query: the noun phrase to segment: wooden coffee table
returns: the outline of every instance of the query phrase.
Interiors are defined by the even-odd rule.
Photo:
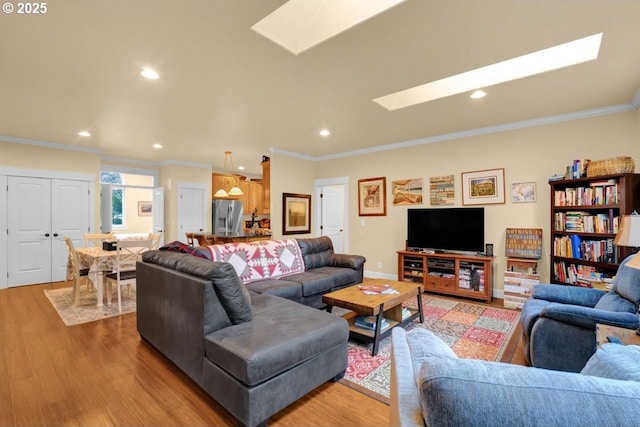
[[[323,295],[323,301],[327,306],[327,311],[331,312],[333,306],[352,310],[343,317],[349,322],[350,332],[350,337],[373,343],[372,356],[377,354],[380,340],[389,335],[393,327],[399,326],[409,323],[419,316],[420,322],[424,321],[421,299],[422,284],[380,279],[376,279],[365,283],[369,284],[389,285],[399,293],[395,294],[380,294],[370,295],[366,294],[356,285]],[[355,326],[355,319],[361,315],[376,316],[376,324],[375,331]],[[413,297],[417,298],[418,309],[409,309],[410,314],[402,319],[402,303]],[[381,321],[383,317],[387,320],[388,326],[381,330]]]

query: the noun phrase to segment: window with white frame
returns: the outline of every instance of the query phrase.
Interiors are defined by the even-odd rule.
[[[116,187],[115,185],[121,185],[125,184],[122,174],[115,172],[101,172],[101,183],[110,184],[114,185],[111,190],[112,206],[112,228],[122,228],[126,226],[126,216],[124,215],[125,207],[124,188]]]

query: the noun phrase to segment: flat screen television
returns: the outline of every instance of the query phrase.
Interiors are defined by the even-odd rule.
[[[442,208],[408,209],[408,222],[407,245],[409,250],[429,250],[449,252],[470,252],[481,253],[485,252],[484,239],[484,207],[471,207],[469,208]]]

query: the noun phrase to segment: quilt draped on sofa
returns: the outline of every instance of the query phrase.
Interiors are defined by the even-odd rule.
[[[248,243],[230,243],[219,245],[210,245],[206,247],[211,252],[211,260],[221,262],[228,262],[233,266],[238,276],[245,284],[264,279],[281,277],[304,272],[305,266],[298,243],[293,239],[288,240],[267,240]]]

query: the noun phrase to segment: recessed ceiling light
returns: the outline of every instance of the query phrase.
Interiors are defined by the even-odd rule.
[[[406,0],[326,0],[320,1],[298,0],[289,0],[273,12],[252,26],[251,29],[296,55],[341,33],[364,21],[373,17],[405,1]]]
[[[156,143],[151,146],[155,149],[161,149],[162,147],[162,145],[158,143]]]
[[[85,131],[80,131],[78,134],[83,137],[88,137],[92,135],[89,132]]]
[[[485,97],[486,96],[486,92],[482,90],[475,90],[470,96],[470,98],[475,99],[480,99]]]
[[[155,70],[147,68],[142,70],[141,73],[142,76],[148,79],[154,80],[159,78],[159,75]]]
[[[319,133],[321,136],[325,137],[330,135],[331,133],[330,131],[326,129],[322,129]]]
[[[244,166],[240,166],[239,165],[238,170],[245,170],[245,167]]]
[[[374,99],[374,101],[390,111],[486,87],[562,68],[597,59],[603,33],[599,33],[594,35],[583,38],[514,58],[415,87]]]

